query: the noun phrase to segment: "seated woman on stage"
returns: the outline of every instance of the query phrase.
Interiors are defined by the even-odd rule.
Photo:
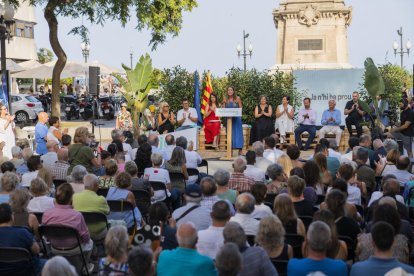
[[[282,100],[282,104],[277,107],[276,112],[276,116],[275,129],[278,129],[280,134],[280,143],[285,143],[286,141],[286,132],[293,132],[294,124],[293,117],[294,119],[294,111],[293,107],[289,104],[290,100],[290,96],[283,96]]]
[[[210,96],[209,103],[206,107],[205,111],[204,128],[206,144],[212,144],[213,149],[218,147],[220,130],[221,126],[220,118],[216,116],[215,112],[217,107],[217,103],[218,103],[216,94],[212,93]]]
[[[259,98],[259,104],[255,108],[254,115],[256,120],[253,126],[251,140],[252,144],[256,141],[262,141],[266,137],[270,136],[274,131],[273,123],[271,118],[273,113],[272,107],[268,104],[268,100],[266,96],[262,95]]]
[[[169,108],[170,108],[169,104],[165,102],[161,102],[163,103],[160,103],[160,111],[158,117],[158,132],[161,134],[169,133],[174,131],[174,125],[176,121],[175,118],[174,113],[171,112]]]

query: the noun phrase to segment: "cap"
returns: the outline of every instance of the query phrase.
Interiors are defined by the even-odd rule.
[[[195,198],[203,196],[202,195],[202,193],[200,185],[196,184],[191,184],[193,185],[188,185],[186,188],[185,193],[187,196]]]
[[[128,106],[127,103],[123,103],[122,102],[121,107],[127,107]]]

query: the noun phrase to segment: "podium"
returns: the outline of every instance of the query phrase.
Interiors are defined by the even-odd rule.
[[[216,109],[215,113],[217,117],[223,117],[227,118],[227,123],[226,127],[227,131],[227,145],[226,156],[219,159],[222,160],[233,160],[232,155],[232,121],[233,117],[241,117],[242,115],[242,108],[216,108]]]

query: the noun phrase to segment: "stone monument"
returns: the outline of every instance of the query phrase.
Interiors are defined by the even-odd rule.
[[[279,8],[272,12],[276,28],[278,30],[277,39],[276,63],[271,70],[285,70],[310,69],[340,69],[353,68],[348,62],[348,48],[347,27],[350,25],[352,17],[352,8],[345,6],[344,0],[280,0]]]

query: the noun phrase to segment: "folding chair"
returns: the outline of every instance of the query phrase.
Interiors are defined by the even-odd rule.
[[[164,201],[171,212],[172,210],[172,204],[170,198],[168,196],[167,188],[165,184],[162,182],[154,181],[150,181],[150,184],[155,193],[155,191],[157,191],[161,190],[165,192],[165,197],[166,199]]]
[[[43,212],[33,212],[33,213],[36,217],[40,225],[42,222]]]
[[[61,184],[66,183],[68,182],[65,180],[53,180],[53,184],[54,184],[56,191],[57,189]]]
[[[46,255],[50,258],[51,257],[51,253],[55,255],[61,255],[65,257],[77,256],[80,255],[82,260],[81,272],[83,267],[87,275],[89,275],[88,268],[84,252],[83,251],[81,245],[80,237],[76,229],[68,226],[60,225],[39,225],[39,233],[42,238],[41,239],[43,247],[46,251]],[[67,241],[68,239],[72,239],[77,241],[77,245],[73,247],[69,248],[61,248],[54,245],[54,243],[61,241]],[[48,252],[46,244],[45,239],[49,240],[51,243],[52,252]]]
[[[187,168],[188,177],[189,176],[199,176],[199,170],[194,168]]]
[[[177,182],[181,182],[185,184],[185,189],[186,187],[186,183],[185,178],[183,173],[179,172],[169,172],[170,179],[171,183]],[[198,173],[198,170],[197,171]]]
[[[130,234],[136,227],[137,226],[137,222],[134,213],[134,208],[132,204],[128,201],[122,200],[107,200],[110,210],[110,212],[120,212],[131,211],[133,216],[134,224],[133,228],[129,229]]]
[[[107,195],[109,190],[108,188],[99,188],[97,192],[97,194],[106,198]]]
[[[323,202],[325,201],[325,195],[317,195],[317,200],[315,204],[315,205],[319,205]]]
[[[148,217],[148,214],[149,208],[151,205],[151,197],[148,191],[146,190],[139,189],[137,190],[132,190],[131,192],[134,194],[136,205],[140,211],[141,215],[146,218]]]
[[[285,242],[290,245],[291,245],[294,253],[294,257],[297,258],[302,258],[302,244],[304,241],[304,237],[300,235],[294,234],[285,234]]]
[[[271,258],[270,259],[271,261],[277,271],[280,276],[283,276],[287,275],[287,271],[288,261],[286,260],[278,260]]]
[[[246,235],[247,242],[248,242],[250,246],[254,246],[255,244],[255,235]]]
[[[21,268],[21,272],[13,272],[13,275],[37,275],[32,261],[32,254],[28,250],[24,248],[10,247],[0,247],[0,266],[4,269],[10,265],[14,269],[13,265]],[[21,262],[26,262],[28,265],[22,265]]]
[[[204,165],[207,169],[206,171],[208,175],[209,173],[208,169],[209,169],[208,165],[208,161],[206,159],[202,159],[202,162],[197,166],[200,167],[204,167]]]
[[[302,221],[305,227],[305,228],[307,232],[308,228],[312,222],[313,221],[313,217],[309,216],[299,216],[299,217]]]
[[[338,239],[344,241],[346,244],[348,249],[348,253],[347,260],[354,260],[355,255],[356,243],[352,240],[353,239],[347,236],[344,236],[338,235]]]
[[[81,212],[81,213],[83,216],[88,228],[91,226],[89,225],[101,223],[105,224],[107,231],[109,228],[109,224],[107,218],[108,217],[104,214],[99,212]],[[103,238],[95,237],[90,237],[94,240],[99,240]]]

